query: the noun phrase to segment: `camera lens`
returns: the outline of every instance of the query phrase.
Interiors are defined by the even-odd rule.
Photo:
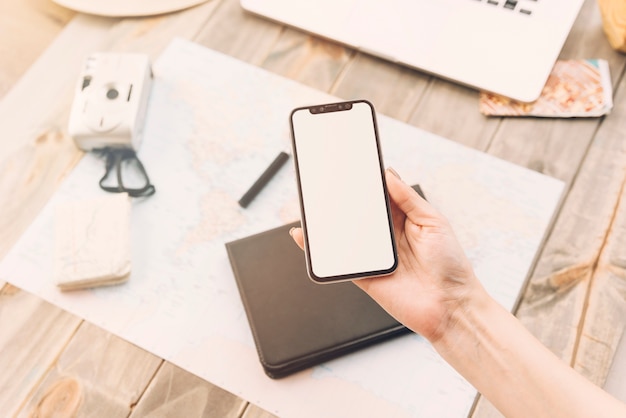
[[[119,91],[114,88],[109,88],[106,93],[106,97],[111,100],[112,100],[116,99],[119,95]]]
[[[345,105],[345,109],[350,109],[352,108],[352,104],[350,103],[346,103]]]

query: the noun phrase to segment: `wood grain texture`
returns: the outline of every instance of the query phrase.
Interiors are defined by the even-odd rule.
[[[571,182],[589,147],[595,131],[601,122],[602,118],[576,119],[504,118],[488,150],[489,153],[534,170],[565,181],[567,183]],[[624,67],[625,62],[624,57],[611,49],[603,40],[600,18],[595,0],[586,0],[560,55],[560,59],[572,59],[593,58],[604,59],[608,61],[615,85]]]
[[[195,37],[194,41],[202,45],[252,64],[258,65],[265,60],[271,48],[276,42],[282,30],[281,26],[244,12],[237,0],[222,0],[214,16]]]
[[[49,45],[70,19],[74,16],[74,12],[59,6],[47,0],[38,0],[26,2],[22,0],[4,0],[0,5],[0,54],[3,58],[3,64],[0,68],[0,101],[38,57]],[[0,244],[0,260],[4,253]],[[5,283],[0,280],[0,290]],[[32,28],[38,28],[34,32]]]
[[[8,250],[41,210],[51,195],[74,165],[78,162],[82,155],[75,147],[72,139],[57,126],[49,126],[36,137],[33,142],[24,146],[18,151],[0,163],[0,199],[0,258],[4,256]]]
[[[623,177],[622,168],[615,156],[623,142],[619,135],[609,135],[603,139],[596,138],[590,148],[576,177],[556,223],[528,285],[517,313],[518,317],[527,328],[549,348],[565,361],[571,364],[578,342],[581,324],[584,316],[590,280],[612,220]],[[499,416],[499,414],[485,412],[486,407],[482,399],[477,409],[481,414],[475,416]],[[551,326],[546,326],[546,321],[550,321]]]
[[[244,413],[241,418],[276,418],[276,416],[250,403],[244,412]]]
[[[2,66],[0,66],[0,98],[2,98],[6,93],[26,71],[74,15],[72,11],[61,7],[48,0],[3,0],[0,4],[0,55],[2,59]]]
[[[43,207],[62,179],[76,163],[82,155],[66,132],[65,128],[74,84],[83,55],[89,51],[91,43],[97,41],[109,27],[100,20],[88,19],[75,19],[5,97],[0,104],[0,125],[2,129],[0,153],[0,258],[4,255]],[[38,100],[31,100],[36,93]]]
[[[571,120],[549,119],[504,119],[488,149],[489,153],[565,181],[569,188],[558,218],[533,272],[516,316],[545,345],[566,362],[572,365],[584,316],[591,275],[596,264],[612,219],[622,180],[614,153],[621,140],[618,135],[611,135],[602,140],[595,138],[596,131],[602,122],[620,118],[614,112],[605,118]],[[614,86],[619,80],[624,68],[624,58],[602,42],[600,17],[594,2],[587,0],[584,5],[561,54],[561,58],[604,58],[610,63]],[[479,417],[501,416],[489,402],[480,398],[474,416]],[[546,321],[550,321],[551,326],[546,326]]]
[[[286,29],[281,26],[245,12],[240,6],[238,0],[224,0],[214,17],[195,38],[194,42],[234,57],[248,63],[257,65],[269,71],[324,91],[329,91],[333,84],[352,56],[350,51],[332,42],[317,39],[296,30]]]
[[[217,418],[240,417],[248,402],[169,363],[165,362],[143,396],[134,409],[131,418],[138,417],[189,417],[206,418],[213,417]]]
[[[0,292],[0,365],[0,410],[3,416],[11,416],[17,412],[28,395],[43,377],[65,347],[68,341],[76,331],[81,321],[78,317],[74,316],[30,294],[10,285],[5,285]]]
[[[601,147],[605,152],[606,156],[589,182],[593,181],[595,185],[592,198],[594,202],[604,196],[608,220],[608,234],[600,255],[592,273],[588,305],[573,365],[580,372],[598,385],[603,385],[614,353],[626,323],[626,256],[623,251],[626,246],[626,191],[624,187],[626,180],[626,145],[623,139],[623,133],[626,128],[626,78],[622,78],[616,97],[616,105],[611,115],[600,128],[595,138],[592,151]]]
[[[621,338],[613,355],[610,363],[611,363],[603,388],[610,394],[626,404],[626,328],[623,328]]]
[[[348,63],[353,55],[352,51],[337,44],[310,36],[299,31],[286,28],[282,32],[269,53],[261,64],[263,68],[282,76],[299,81],[301,83],[320,90],[329,92],[340,74]]]
[[[130,414],[132,405],[136,404],[161,363],[161,359],[87,322],[83,322],[79,329],[50,371],[20,412],[19,417],[44,417],[56,414],[60,416],[91,416],[126,417]]]
[[[335,95],[347,99],[366,99],[372,102],[378,112],[405,122],[407,121],[422,97],[430,81],[430,77],[419,72],[358,52],[331,91]]]
[[[174,37],[180,37],[186,39],[195,39],[211,19],[223,0],[211,0],[197,6],[173,13],[149,17],[133,18],[128,18],[120,20],[111,20],[114,24],[107,34],[100,49],[116,52],[135,52],[148,54],[153,62]]]
[[[575,120],[532,120],[524,125],[521,120],[510,120],[506,119],[490,150],[498,156],[501,152],[512,157],[522,150],[529,153],[522,158],[518,157],[514,161],[563,180],[571,184],[571,188],[549,241],[535,270],[518,316],[540,340],[565,360],[570,362],[582,313],[581,309],[587,291],[589,274],[597,260],[612,218],[621,183],[621,176],[616,173],[615,149],[619,146],[619,136],[613,135],[598,137],[595,133],[602,119]],[[599,30],[599,15],[591,13],[596,18],[591,20],[589,14],[578,20],[575,28],[577,33],[588,34],[592,39],[598,35],[593,30]],[[595,53],[613,63],[615,83],[619,80],[625,64],[622,56],[618,61],[614,51],[595,49]],[[547,333],[543,318],[548,316],[562,325]],[[603,126],[619,117],[615,111],[605,119]],[[512,152],[514,138],[526,145]],[[585,45],[584,39],[575,37],[574,41]],[[591,2],[585,2],[586,11],[593,10],[589,8]],[[580,25],[587,26],[587,31],[580,31]],[[593,53],[590,47],[587,54]]]
[[[451,83],[437,78],[433,78],[424,96],[409,119],[409,123],[448,139],[482,151],[486,150],[500,122],[500,118],[488,118],[478,112],[478,90]]]

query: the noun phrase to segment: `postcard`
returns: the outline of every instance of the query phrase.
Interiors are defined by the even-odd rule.
[[[612,88],[608,63],[604,60],[593,59],[585,60],[561,60],[557,61],[540,96],[535,102],[525,103],[494,94],[485,92],[480,92],[479,106],[480,112],[489,116],[522,116],[566,118],[581,117],[597,117],[609,113],[613,106],[612,97]]]

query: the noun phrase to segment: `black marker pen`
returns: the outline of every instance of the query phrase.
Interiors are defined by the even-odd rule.
[[[289,154],[283,151],[273,161],[238,202],[241,207],[247,207],[249,204],[276,173],[289,158]]]

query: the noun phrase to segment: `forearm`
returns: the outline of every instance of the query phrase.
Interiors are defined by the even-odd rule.
[[[456,311],[451,320],[450,330],[438,341],[434,342],[434,346],[443,357],[499,409],[506,417],[599,417],[626,416],[626,407],[584,378],[559,359],[527,331],[517,319],[484,293],[479,292],[478,296],[464,307]]]

